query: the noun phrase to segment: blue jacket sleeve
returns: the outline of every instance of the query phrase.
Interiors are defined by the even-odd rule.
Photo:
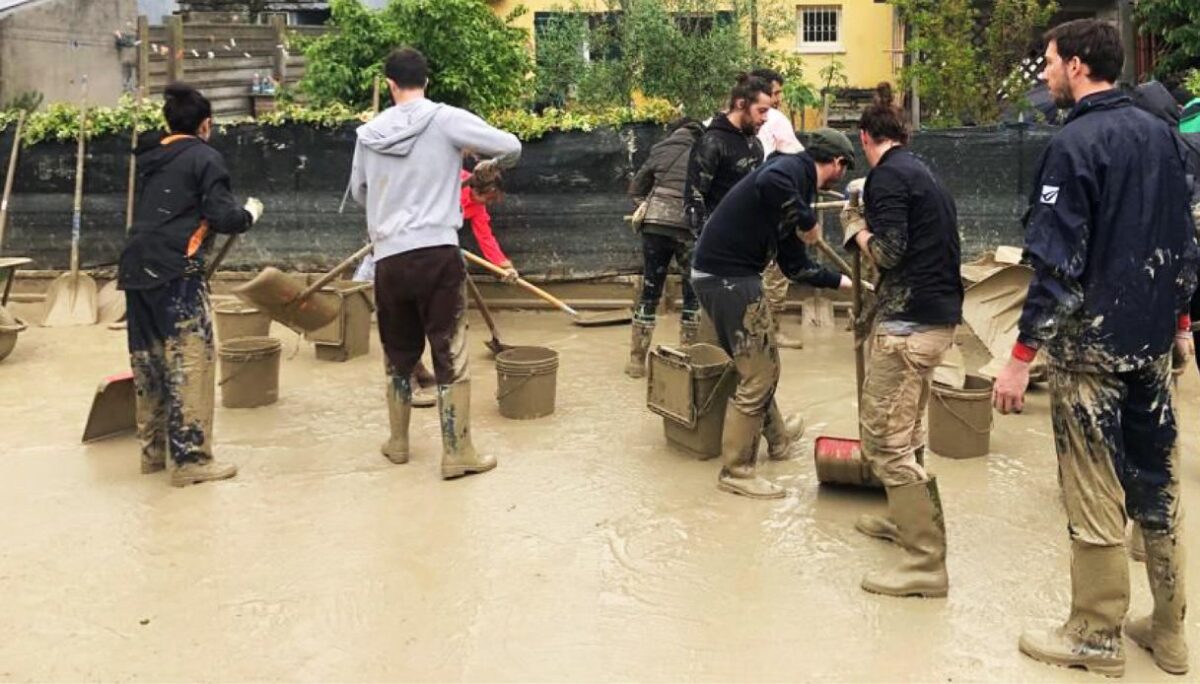
[[[1097,198],[1096,173],[1073,153],[1068,142],[1060,136],[1051,142],[1044,155],[1026,218],[1025,256],[1034,272],[1020,320],[1018,341],[1035,349],[1057,335],[1059,323],[1073,314],[1083,305],[1083,289],[1079,280],[1087,264],[1088,246],[1093,223],[1092,210]]]
[[[823,267],[811,259],[805,246],[794,230],[789,230],[780,239],[776,259],[781,271],[792,281],[808,284],[814,287],[829,289],[837,289],[841,283],[841,274],[828,268]]]

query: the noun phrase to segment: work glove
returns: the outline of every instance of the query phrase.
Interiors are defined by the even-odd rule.
[[[251,197],[247,199],[243,208],[251,215],[251,221],[252,225],[258,222],[264,211],[264,205],[259,199]]]
[[[865,186],[865,177],[850,181],[846,187],[846,195],[849,200],[850,204],[859,206],[863,203],[862,199]]]
[[[861,207],[847,206],[840,214],[840,221],[843,231],[843,246],[848,251],[856,248],[855,237],[861,231],[867,229],[867,224]]]

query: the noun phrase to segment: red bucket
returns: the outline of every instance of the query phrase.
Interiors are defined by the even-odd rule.
[[[857,486],[876,487],[883,486],[874,476],[868,464],[861,454],[861,441],[856,439],[825,436],[820,436],[815,440],[814,451],[814,460],[818,481],[824,484],[841,484]]]

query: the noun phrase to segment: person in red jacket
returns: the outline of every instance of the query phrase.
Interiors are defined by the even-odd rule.
[[[486,205],[503,199],[503,186],[500,171],[488,164],[474,173],[464,170],[460,172],[461,188],[461,202],[464,224],[469,224],[483,257],[508,271],[503,282],[513,282],[520,274],[502,250],[491,229],[491,218]],[[412,380],[414,407],[433,407],[436,403],[435,389],[436,383],[433,375],[422,361],[414,368]]]

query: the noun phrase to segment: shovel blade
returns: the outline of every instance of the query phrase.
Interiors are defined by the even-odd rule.
[[[89,275],[64,273],[51,283],[46,296],[46,314],[42,325],[48,327],[61,327],[91,325],[96,324],[98,319],[97,304],[97,289],[95,281]]]
[[[126,302],[124,293],[117,289],[117,283],[114,279],[100,289],[97,296],[98,322],[106,325],[124,320],[126,313]]]
[[[586,316],[581,316],[574,319],[573,323],[578,326],[585,327],[597,327],[619,325],[631,323],[633,318],[633,312],[629,309],[622,309]]]
[[[128,371],[102,379],[97,388],[81,441],[85,444],[130,432],[136,429],[136,395],[132,372]]]
[[[307,288],[303,282],[272,267],[268,267],[252,280],[234,289],[233,293],[242,300],[258,308],[278,322],[300,332],[313,332],[327,325],[337,317],[339,311],[336,298],[324,297],[309,297],[298,301],[299,295]]]

